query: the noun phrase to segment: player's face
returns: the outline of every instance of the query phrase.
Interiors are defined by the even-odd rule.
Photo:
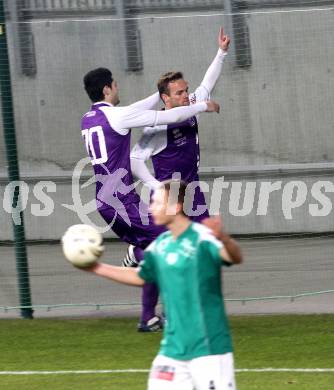
[[[106,101],[114,105],[114,106],[118,105],[120,101],[119,98],[119,91],[118,86],[116,81],[113,81],[111,85],[111,87],[107,85],[103,88],[103,92],[105,101]]]
[[[169,83],[168,87],[169,91],[169,95],[164,95],[165,97],[165,103],[167,108],[172,108],[181,106],[185,106],[190,104],[189,99],[188,87],[188,83],[185,80],[181,79]]]
[[[174,220],[175,214],[168,203],[168,193],[163,189],[158,189],[154,191],[149,209],[153,217],[154,223],[158,225],[166,225]]]

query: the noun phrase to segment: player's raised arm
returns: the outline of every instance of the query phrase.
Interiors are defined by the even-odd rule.
[[[130,105],[132,107],[144,110],[149,110],[156,109],[160,101],[160,97],[158,92],[155,93],[151,95],[146,98],[136,102]]]
[[[196,97],[196,101],[200,101],[208,99],[221,73],[224,60],[227,54],[230,42],[229,36],[225,35],[223,27],[221,27],[219,32],[218,39],[218,44],[219,48],[217,53],[215,57],[207,70],[199,88],[196,89],[195,93]]]
[[[239,245],[228,233],[224,231],[222,220],[218,215],[214,217],[207,218],[202,221],[203,224],[211,229],[216,238],[220,240],[224,245],[224,246],[220,251],[221,256],[224,261],[234,264],[240,264],[243,260],[243,256]]]

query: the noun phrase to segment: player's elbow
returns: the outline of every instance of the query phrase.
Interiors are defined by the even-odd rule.
[[[134,154],[130,154],[130,158],[131,164],[136,165],[141,165],[145,162],[145,158],[141,157],[138,156]]]
[[[135,156],[130,156],[130,164],[132,173],[137,177],[138,177],[139,173],[140,173],[143,162],[143,160],[139,159]]]

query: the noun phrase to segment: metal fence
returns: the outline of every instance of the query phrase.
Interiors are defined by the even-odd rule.
[[[238,14],[251,10],[267,8],[312,7],[330,6],[334,4],[334,0],[14,0],[4,0],[7,21],[12,20],[15,22],[25,22],[34,19],[45,19],[79,17],[103,16],[117,15],[118,18],[132,18],[142,14],[151,14],[185,12],[224,12],[235,15],[239,18],[244,16]]]
[[[288,7],[313,6],[334,5],[334,0],[20,0],[14,1],[10,0],[6,0],[8,9],[14,2],[21,11],[22,17],[31,18],[36,18],[64,16],[70,16],[74,14],[100,13],[117,14],[117,7],[121,6],[126,8],[133,13],[137,13],[164,12],[168,11],[173,12],[201,10],[221,10],[225,9],[227,3],[232,3],[234,9],[242,10],[271,7]]]
[[[21,2],[20,6],[23,14],[31,18],[40,18],[54,16],[70,16],[74,14],[100,13],[117,14],[118,7],[123,7],[133,13],[161,12],[186,10],[212,10],[223,9],[224,0],[26,0]]]

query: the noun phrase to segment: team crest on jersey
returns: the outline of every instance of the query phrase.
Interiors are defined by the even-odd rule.
[[[196,125],[196,121],[195,117],[191,117],[188,121],[189,121],[190,126],[193,127]]]
[[[169,253],[166,258],[166,260],[169,265],[173,265],[177,262],[178,258],[178,255],[175,253]]]
[[[195,253],[195,249],[192,244],[192,242],[188,239],[186,238],[182,240],[180,245],[181,245],[183,253],[187,256],[191,256]]]
[[[189,99],[191,104],[195,104],[196,102],[196,94],[195,93],[191,95],[190,98],[191,99]]]
[[[185,136],[181,138],[178,138],[178,139],[174,141],[175,145],[178,147],[185,145],[187,142],[187,137]]]

